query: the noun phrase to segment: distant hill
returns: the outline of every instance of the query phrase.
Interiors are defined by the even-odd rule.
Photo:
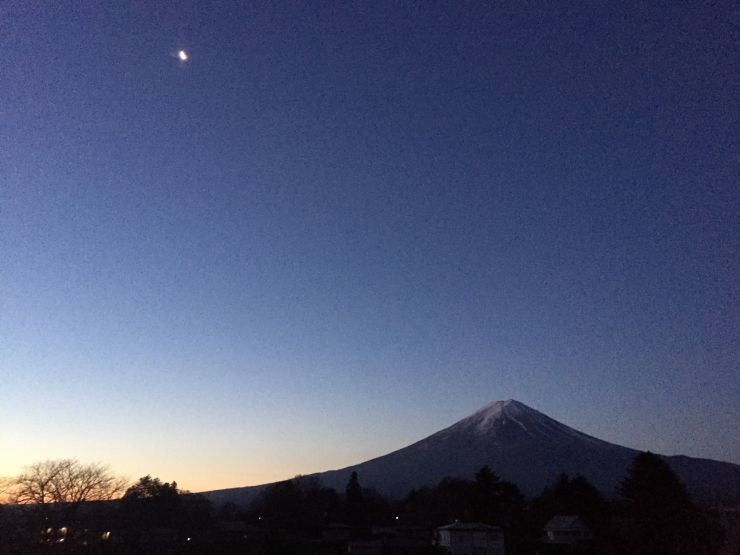
[[[447,428],[411,445],[388,454],[350,467],[314,474],[324,485],[343,491],[351,473],[357,471],[362,486],[372,488],[389,497],[401,497],[413,488],[434,485],[446,476],[469,478],[486,463],[503,478],[517,484],[526,496],[537,495],[561,473],[582,474],[607,496],[613,496],[638,451],[601,440],[575,430],[515,400],[493,402]],[[740,500],[740,465],[717,461],[680,456],[663,456],[697,500]],[[265,485],[204,492],[214,503],[233,502],[243,504],[250,502]]]

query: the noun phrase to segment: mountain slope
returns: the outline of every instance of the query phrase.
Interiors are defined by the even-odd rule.
[[[606,495],[613,495],[638,451],[600,440],[577,431],[515,400],[506,400],[488,404],[470,416],[418,442],[386,455],[346,468],[316,474],[325,485],[342,492],[352,471],[357,471],[363,486],[373,488],[390,497],[401,497],[411,489],[438,483],[445,476],[469,478],[486,463],[505,479],[516,483],[526,495],[537,495],[561,473],[582,474]],[[723,462],[679,456],[664,457],[685,484],[694,497],[702,499],[740,498],[740,466]],[[208,493],[215,502],[229,500],[243,502],[257,493],[256,488],[236,488]]]

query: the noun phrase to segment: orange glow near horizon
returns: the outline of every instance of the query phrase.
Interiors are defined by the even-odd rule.
[[[164,481],[175,481],[181,489],[193,492],[207,491],[257,485],[290,479],[300,474],[309,474],[343,466],[329,461],[305,467],[305,457],[292,460],[282,458],[280,463],[258,469],[250,468],[245,464],[225,464],[217,469],[210,465],[196,461],[192,464],[186,465],[181,463],[170,467],[157,460],[155,465],[129,461],[117,464],[88,457],[68,457],[36,456],[28,458],[21,463],[5,459],[0,467],[0,501],[4,500],[2,480],[12,479],[22,473],[27,466],[39,462],[67,458],[74,458],[84,463],[100,462],[109,467],[112,473],[127,478],[132,484],[139,478],[148,474],[159,478]],[[347,465],[358,461],[348,459]]]

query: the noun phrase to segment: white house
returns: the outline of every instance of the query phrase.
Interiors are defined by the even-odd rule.
[[[480,523],[468,523],[456,522],[436,529],[436,544],[451,555],[505,555],[504,535],[501,528]]]
[[[567,545],[574,545],[587,542],[593,539],[592,533],[585,523],[577,515],[557,515],[550,519],[544,529],[544,536],[543,540],[545,543]]]

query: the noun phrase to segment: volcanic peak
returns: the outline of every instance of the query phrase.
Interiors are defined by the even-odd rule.
[[[528,429],[523,421],[541,414],[521,402],[511,399],[491,402],[474,413],[460,421],[457,425],[458,427],[472,429],[481,434],[485,434],[489,433],[502,424],[507,421],[515,423],[525,431]]]

